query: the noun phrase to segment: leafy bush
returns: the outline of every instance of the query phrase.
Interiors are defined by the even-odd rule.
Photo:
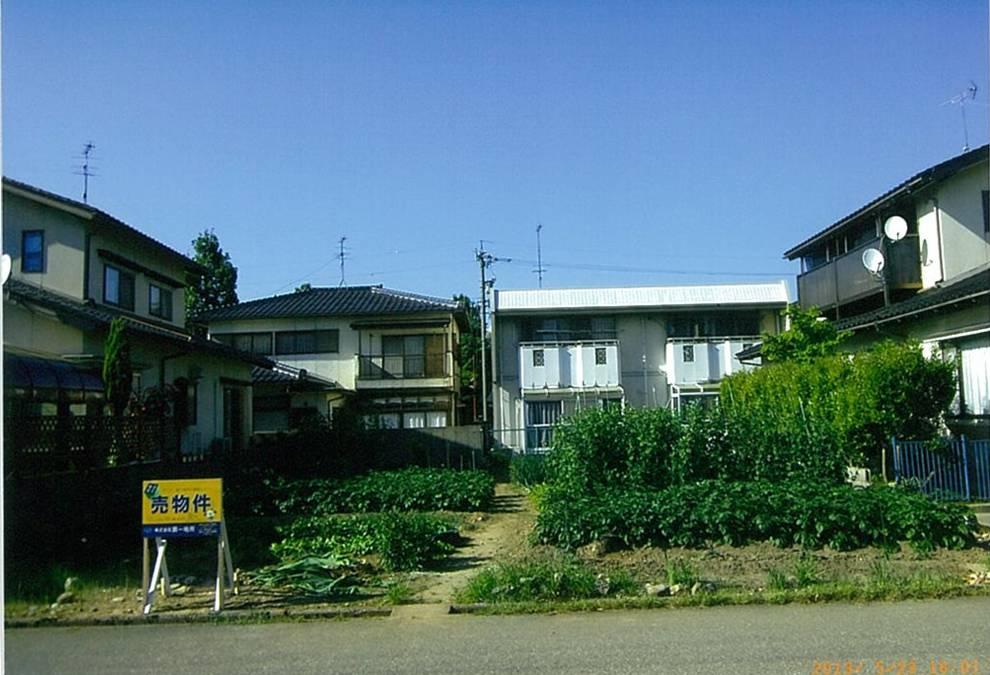
[[[476,576],[459,595],[458,599],[463,602],[483,602],[490,603],[584,599],[637,593],[636,585],[627,573],[617,572],[609,575],[597,574],[572,557],[531,562],[517,562],[503,563],[486,569]]]
[[[527,487],[531,487],[546,482],[545,462],[546,456],[542,454],[525,454],[523,455],[513,455],[509,467],[510,479],[512,483]]]
[[[674,413],[665,409],[626,409],[609,408],[590,410],[566,418],[556,427],[553,443],[553,449],[546,458],[546,475],[548,481],[573,493],[592,491],[600,486],[635,486],[647,488],[661,488],[671,484],[671,456],[674,445],[680,435],[680,426]]]
[[[258,570],[249,576],[252,581],[263,587],[285,589],[289,589],[309,595],[320,596],[331,596],[355,593],[357,580],[351,573],[349,562],[333,556],[309,556],[298,559],[267,566]]]
[[[272,545],[272,553],[284,561],[315,557],[350,561],[359,556],[374,554],[378,556],[381,567],[390,572],[417,569],[447,555],[454,549],[449,541],[457,532],[456,523],[449,518],[423,513],[386,512],[382,513],[302,517],[279,529],[284,539]]]
[[[537,532],[541,541],[570,549],[596,540],[617,539],[629,546],[643,545],[700,547],[712,542],[740,545],[753,541],[770,541],[783,546],[798,545],[809,548],[831,547],[842,551],[872,545],[892,547],[905,540],[921,551],[936,547],[959,548],[972,545],[976,519],[965,506],[935,502],[920,494],[878,485],[865,490],[818,481],[796,480],[780,483],[764,481],[737,482],[710,480],[656,491],[629,489],[608,489],[595,494],[575,495],[553,488],[546,492],[537,521]]]
[[[386,472],[373,472],[363,476],[342,480],[309,480],[285,482],[275,488],[279,494],[278,505],[282,512],[323,515],[337,513],[392,511],[475,511],[489,508],[494,497],[494,479],[485,471],[459,471],[448,469],[407,468],[402,470]]]

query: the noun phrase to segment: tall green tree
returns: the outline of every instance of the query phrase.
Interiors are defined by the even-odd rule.
[[[126,324],[122,318],[118,317],[111,322],[104,348],[104,357],[102,369],[102,374],[106,399],[110,403],[114,415],[118,417],[122,415],[130,399],[133,379],[133,368],[130,356],[130,346],[126,334]]]
[[[232,263],[228,254],[220,246],[220,242],[213,230],[205,230],[192,242],[194,251],[193,260],[206,270],[195,277],[186,289],[185,302],[187,317],[193,318],[201,312],[236,304],[238,300],[236,289],[237,281],[237,269]]]
[[[481,379],[481,362],[487,342],[482,340],[481,329],[480,306],[465,295],[459,294],[452,297],[467,317],[468,330],[460,333],[457,355],[457,361],[459,376],[464,398],[476,398],[480,395]]]
[[[814,307],[803,309],[795,304],[788,307],[782,313],[789,321],[789,329],[778,334],[765,333],[761,336],[762,342],[761,353],[764,363],[776,363],[790,361],[808,363],[818,358],[836,354],[842,341],[848,337],[849,333],[837,331],[833,324],[820,314],[818,308]]]

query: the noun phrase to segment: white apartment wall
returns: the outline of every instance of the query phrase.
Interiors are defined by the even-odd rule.
[[[12,277],[78,299],[83,299],[83,279],[86,221],[62,210],[47,206],[4,190],[3,195],[3,251],[12,257]],[[45,250],[44,273],[25,273],[21,271],[22,259],[22,232],[28,230],[43,230]]]

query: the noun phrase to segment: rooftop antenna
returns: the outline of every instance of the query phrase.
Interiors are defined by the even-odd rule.
[[[978,88],[976,84],[971,80],[968,88],[950,99],[942,103],[942,105],[958,105],[961,112],[962,121],[964,136],[964,145],[961,151],[966,152],[970,150],[970,146],[968,140],[968,126],[965,111],[966,103],[975,99]]]
[[[345,244],[347,237],[344,236],[339,239],[339,252],[337,256],[340,267],[340,281],[339,286],[345,286],[345,263],[346,257]]]
[[[76,167],[75,174],[84,176],[84,188],[82,197],[83,203],[88,204],[88,181],[91,176],[97,176],[93,172],[89,162],[92,154],[95,149],[95,145],[92,141],[88,141],[84,146],[82,155],[83,163],[80,167]]]
[[[542,224],[538,224],[536,229],[537,241],[537,267],[535,271],[538,275],[538,280],[539,288],[543,288],[543,275],[545,271],[542,265],[541,244],[541,236]]]

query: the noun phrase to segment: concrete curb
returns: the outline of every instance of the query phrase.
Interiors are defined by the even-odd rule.
[[[219,614],[190,611],[164,614],[136,615],[119,615],[82,618],[56,618],[50,617],[6,619],[4,623],[6,629],[49,627],[73,627],[199,623],[228,623],[281,620],[311,620],[374,617],[389,617],[393,611],[389,608],[364,607],[356,608],[253,610],[229,610]]]

